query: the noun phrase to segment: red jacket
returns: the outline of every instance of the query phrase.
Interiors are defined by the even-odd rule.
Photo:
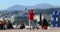
[[[34,16],[34,12],[28,12],[28,18],[29,20],[33,20]]]

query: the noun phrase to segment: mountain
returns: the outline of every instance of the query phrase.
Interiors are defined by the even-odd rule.
[[[12,6],[6,9],[7,10],[23,10],[28,6],[19,5],[15,5],[13,6]]]
[[[33,6],[29,6],[19,5],[15,5],[8,8],[5,10],[25,10],[25,8],[32,9],[45,9],[50,8],[54,8],[59,7],[54,5],[43,3],[45,4],[38,4]]]
[[[54,5],[43,3],[45,4],[39,4],[32,6],[31,7],[31,8],[38,9],[45,9],[50,8],[54,8],[59,7]]]

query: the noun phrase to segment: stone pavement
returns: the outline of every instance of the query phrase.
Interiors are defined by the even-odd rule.
[[[60,32],[60,28],[52,28],[47,30],[37,29],[39,30],[35,29],[34,30],[24,29],[25,30],[18,29],[11,29],[7,30],[9,29],[5,30],[0,30],[0,32]]]

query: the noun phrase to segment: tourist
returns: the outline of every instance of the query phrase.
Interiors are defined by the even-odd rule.
[[[4,22],[0,20],[0,30],[4,30],[5,29],[4,24]]]
[[[43,19],[42,28],[43,29],[47,29],[48,27],[48,23],[46,19]]]
[[[23,24],[25,23],[21,24],[20,29],[25,29],[25,24]]]
[[[29,28],[31,31],[31,25],[34,30],[35,25],[34,22],[34,10],[29,11],[31,10],[29,10],[27,11],[28,15],[29,24],[30,28]]]
[[[9,20],[7,24],[7,29],[13,29],[13,28],[12,24]]]

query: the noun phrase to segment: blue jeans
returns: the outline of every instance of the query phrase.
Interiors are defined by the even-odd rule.
[[[33,29],[35,26],[35,24],[33,20],[29,20],[29,25],[31,30],[31,25]]]

